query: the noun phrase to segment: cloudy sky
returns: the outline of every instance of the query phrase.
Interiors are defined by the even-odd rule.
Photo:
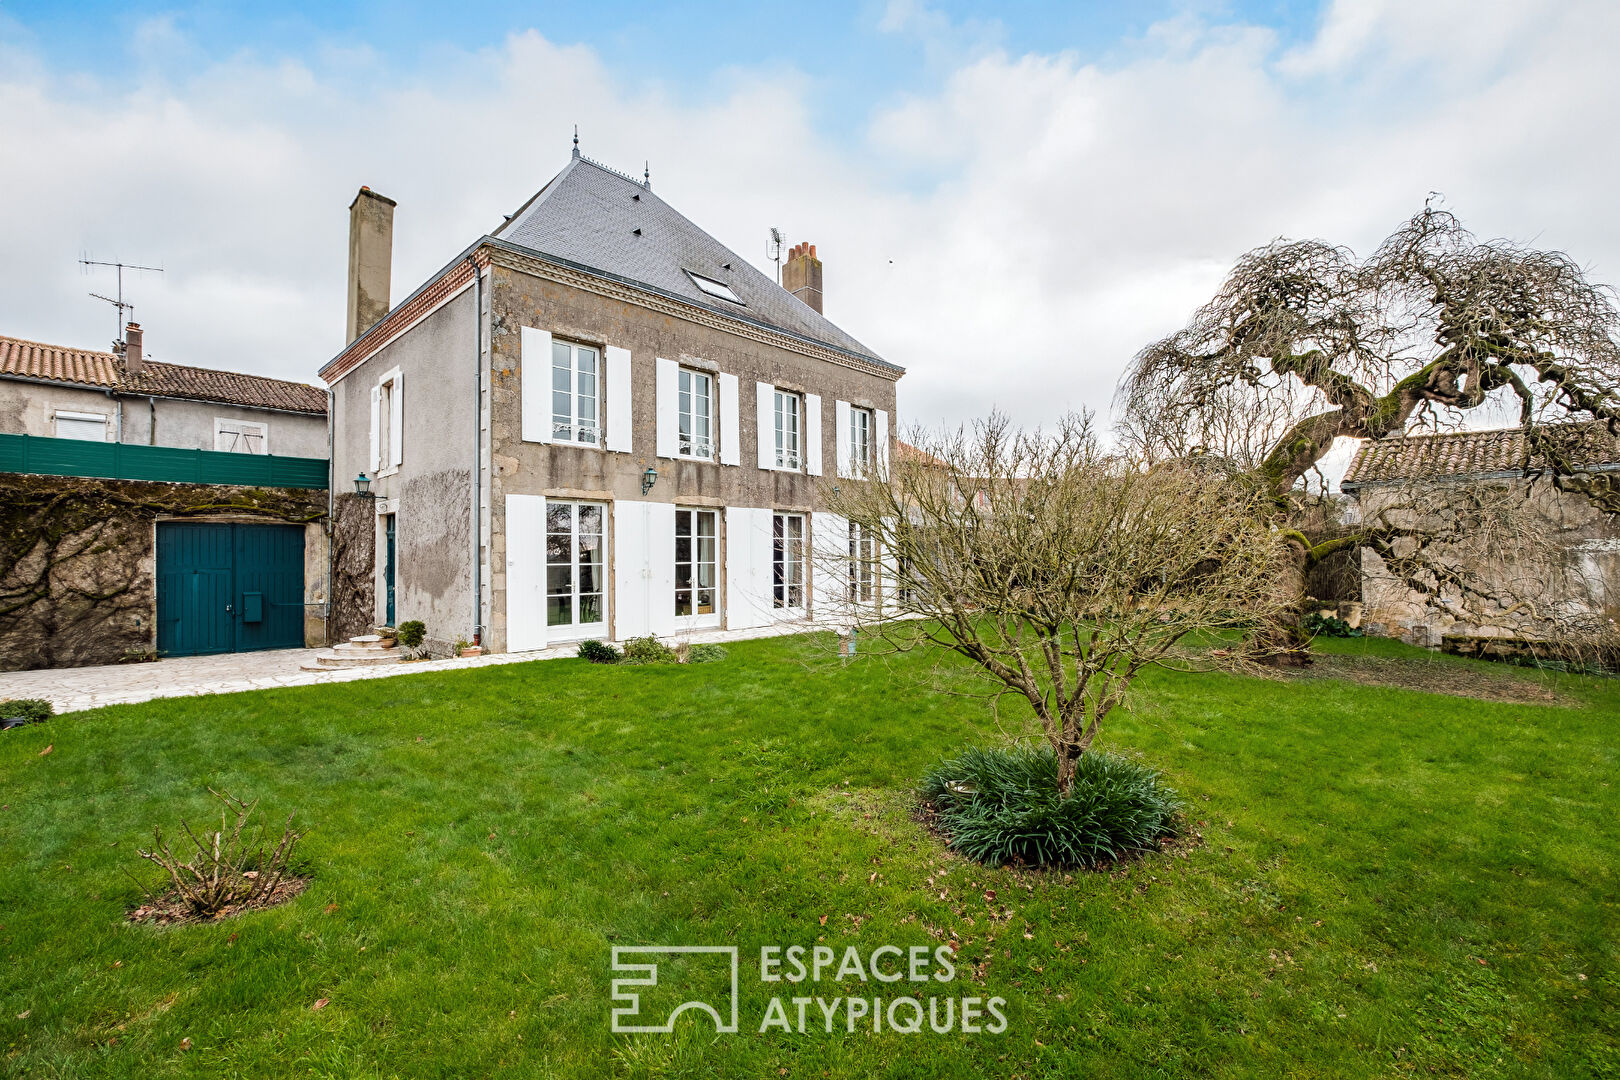
[[[1547,4],[1462,0],[930,4],[923,0],[785,5],[665,5],[648,14],[626,5],[352,4],[267,5],[0,2],[0,334],[103,349],[115,330],[114,312],[86,294],[112,290],[111,276],[78,266],[81,255],[164,266],[125,281],[154,357],[306,380],[342,346],[347,205],[361,183],[397,198],[394,297],[401,298],[563,167],[576,122],[585,154],[637,174],[650,161],[655,190],[746,258],[765,266],[768,227],[816,244],[825,261],[827,314],[909,373],[900,386],[903,422],[957,422],[999,407],[1032,424],[1079,406],[1106,411],[1122,368],[1140,346],[1181,324],[1240,252],[1278,236],[1322,236],[1366,251],[1436,191],[1478,232],[1567,250],[1601,281],[1620,280],[1620,220],[1611,207],[1620,165],[1612,111],[1620,95],[1620,6],[1609,0]]]

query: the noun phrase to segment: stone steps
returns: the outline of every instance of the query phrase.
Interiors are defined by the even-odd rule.
[[[377,635],[364,635],[355,637],[330,649],[321,651],[312,659],[300,665],[303,670],[322,671],[403,663],[407,657],[391,639],[385,639]]]

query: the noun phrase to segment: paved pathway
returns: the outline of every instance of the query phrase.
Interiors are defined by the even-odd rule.
[[[52,702],[58,713],[165,698],[342,682],[577,656],[577,643],[536,651],[320,671],[301,670],[300,665],[321,650],[311,649],[278,650],[169,659],[149,663],[0,673],[0,698],[44,698]],[[806,632],[814,628],[802,622],[763,629],[740,631],[709,631],[680,635],[680,640],[695,642],[725,642]]]

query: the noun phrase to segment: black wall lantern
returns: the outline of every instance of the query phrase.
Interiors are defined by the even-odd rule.
[[[365,473],[361,472],[356,477],[354,481],[355,493],[357,497],[373,499],[377,497],[369,491],[370,486],[372,481],[367,477]]]
[[[642,475],[642,495],[648,494],[658,479],[658,473],[656,468],[649,466]]]

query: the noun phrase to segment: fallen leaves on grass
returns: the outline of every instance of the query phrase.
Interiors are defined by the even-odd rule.
[[[311,1011],[318,1011],[326,1007],[329,1003],[329,999],[325,998],[321,998],[314,1002],[311,1007]]]
[[[42,757],[52,753],[54,749],[54,744],[50,744],[40,751],[38,756]]]

